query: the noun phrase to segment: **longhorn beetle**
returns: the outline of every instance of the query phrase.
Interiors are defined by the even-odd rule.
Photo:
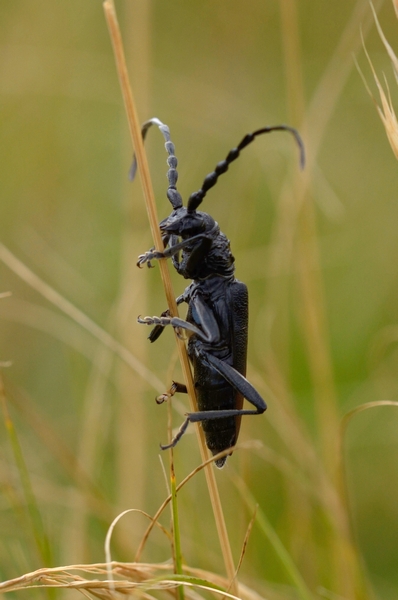
[[[207,447],[214,455],[235,445],[239,433],[241,416],[261,414],[268,408],[265,401],[246,378],[246,366],[248,331],[248,293],[246,285],[234,277],[234,258],[230,250],[230,242],[221,231],[216,221],[208,214],[197,210],[206,194],[216,183],[220,175],[226,172],[231,162],[238,158],[240,152],[258,136],[274,131],[287,131],[294,135],[300,151],[300,165],[304,167],[304,146],[299,134],[294,128],[284,125],[265,127],[246,135],[236,148],[232,149],[224,160],[218,163],[214,171],[206,177],[200,190],[191,195],[185,208],[176,186],[178,177],[175,150],[168,127],[155,117],[142,124],[142,134],[144,139],[150,126],[157,125],[164,137],[166,150],[168,154],[168,182],[167,197],[173,208],[172,213],[159,224],[165,251],[157,251],[153,248],[139,256],[137,264],[140,268],[146,263],[150,268],[154,259],[171,258],[176,271],[185,278],[193,280],[176,301],[178,305],[184,302],[188,304],[186,320],[171,316],[167,310],[159,317],[137,317],[140,324],[155,325],[149,336],[151,342],[156,341],[167,325],[188,331],[188,354],[192,364],[199,411],[187,414],[186,419],[171,443],[160,448],[164,449],[175,446],[191,422],[201,422],[205,435]],[[187,393],[185,384],[174,382],[169,391],[156,399],[161,403],[176,392]],[[244,397],[252,404],[255,409],[242,409]],[[223,457],[215,462],[220,469],[227,460]],[[135,159],[131,173],[133,179],[136,167]]]

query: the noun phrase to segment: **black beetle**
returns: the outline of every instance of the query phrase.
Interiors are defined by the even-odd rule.
[[[185,278],[194,280],[177,299],[177,304],[188,303],[188,310],[186,320],[170,316],[167,310],[159,317],[138,317],[138,322],[155,326],[149,336],[150,341],[154,342],[168,325],[189,331],[188,354],[193,366],[195,386],[199,411],[194,413],[187,413],[187,417],[171,444],[161,447],[165,449],[175,445],[182,436],[190,422],[201,422],[205,435],[207,447],[214,455],[235,445],[238,437],[241,417],[245,415],[262,414],[267,408],[264,400],[246,378],[246,369],[248,330],[248,293],[246,285],[234,277],[234,258],[230,250],[230,242],[221,231],[216,221],[208,214],[197,210],[208,190],[216,184],[218,178],[240,154],[241,150],[253,141],[256,136],[278,130],[287,131],[293,134],[299,146],[301,167],[304,165],[304,148],[301,138],[295,129],[285,125],[265,127],[245,136],[237,147],[231,150],[228,154],[205,179],[201,189],[191,195],[185,208],[176,186],[178,177],[175,150],[168,127],[154,117],[143,124],[142,133],[144,139],[150,126],[154,124],[158,126],[166,141],[169,186],[167,196],[173,207],[172,213],[159,224],[165,250],[161,252],[152,249],[139,256],[137,265],[141,267],[146,263],[150,267],[154,259],[171,258],[176,271]],[[156,399],[159,404],[176,392],[187,392],[186,385],[174,382],[169,391]],[[248,410],[242,408],[245,397],[255,408]],[[220,469],[226,461],[224,457],[214,462]],[[134,177],[136,165],[134,161],[130,177]]]

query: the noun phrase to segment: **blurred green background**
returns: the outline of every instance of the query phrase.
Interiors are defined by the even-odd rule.
[[[240,473],[293,558],[315,598],[372,598],[398,598],[398,410],[383,406],[356,415],[348,425],[344,441],[344,465],[349,495],[349,516],[368,583],[363,596],[352,594],[344,583],[338,510],[332,509],[338,474],[339,426],[344,413],[368,401],[398,400],[398,167],[379,118],[355,64],[355,56],[373,92],[377,91],[362,47],[361,31],[377,73],[388,78],[393,99],[398,95],[389,60],[375,28],[368,1],[220,0],[121,0],[116,3],[141,121],[156,116],[169,125],[179,161],[179,188],[184,198],[199,187],[204,177],[246,133],[266,125],[285,123],[300,128],[309,158],[305,173],[299,173],[296,147],[288,135],[275,133],[255,140],[206,198],[202,209],[212,213],[230,240],[239,277],[248,284],[250,295],[249,377],[270,404],[265,416],[243,420],[241,439],[261,439],[263,451],[237,451],[217,475],[236,561],[251,516],[232,482]],[[158,314],[166,308],[158,270],[136,269],[136,256],[152,245],[139,181],[129,184],[127,176],[133,153],[101,1],[0,1],[0,64],[1,242],[21,263],[15,262],[2,245],[0,256],[0,292],[12,291],[12,296],[0,299],[0,360],[13,362],[2,370],[8,409],[16,431],[49,543],[51,565],[104,561],[103,543],[110,521],[125,508],[138,508],[153,514],[167,493],[159,459],[159,442],[167,440],[167,409],[156,405],[153,398],[173,379],[181,378],[171,331],[152,346],[145,340],[149,330],[136,324],[137,315]],[[42,566],[19,468],[3,421],[0,427],[0,579],[5,580]],[[203,475],[199,475],[180,494],[183,553],[188,564],[224,573]],[[254,525],[239,578],[268,598],[295,598],[284,569],[270,544]],[[43,295],[43,286],[23,280],[22,264],[123,344],[155,376],[142,377]],[[160,132],[149,132],[147,149],[161,219],[171,212],[166,197],[166,157]],[[142,517],[128,514],[114,530],[113,557],[131,562],[146,524]],[[200,462],[195,436],[187,434],[174,451],[180,480]],[[385,35],[398,50],[398,24],[390,1],[375,5]],[[171,556],[167,539],[154,532],[142,559],[161,562]],[[186,284],[173,273],[176,296]],[[183,417],[177,411],[172,422],[178,427]],[[331,494],[319,491],[327,480]]]

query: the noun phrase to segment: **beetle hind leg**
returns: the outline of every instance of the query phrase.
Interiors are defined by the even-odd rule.
[[[190,422],[190,420],[188,416],[179,429],[177,433],[173,438],[169,444],[164,445],[160,444],[160,449],[165,450],[175,447],[178,442],[181,438],[185,432]]]
[[[166,401],[170,398],[174,396],[175,393],[187,393],[187,389],[186,385],[178,382],[173,381],[171,386],[169,390],[162,394],[157,397],[156,396],[156,400],[157,404],[161,404]]]

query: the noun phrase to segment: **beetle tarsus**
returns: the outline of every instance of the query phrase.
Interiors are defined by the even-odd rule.
[[[149,268],[154,268],[154,266],[151,261],[155,260],[153,259],[159,260],[160,258],[164,258],[164,256],[162,252],[156,251],[152,249],[143,254],[139,255],[137,263],[136,263],[139,268],[142,268],[144,264],[147,264],[148,269]]]
[[[160,395],[156,398],[156,403],[161,404],[165,401],[174,396],[176,392],[183,393],[187,393],[187,389],[186,385],[175,381],[173,381],[171,385],[169,390],[168,390],[164,393]]]
[[[165,450],[175,447],[176,445],[183,435],[188,427],[188,426],[190,422],[189,416],[183,423],[174,437],[169,444],[164,445],[160,444],[160,449]]]

